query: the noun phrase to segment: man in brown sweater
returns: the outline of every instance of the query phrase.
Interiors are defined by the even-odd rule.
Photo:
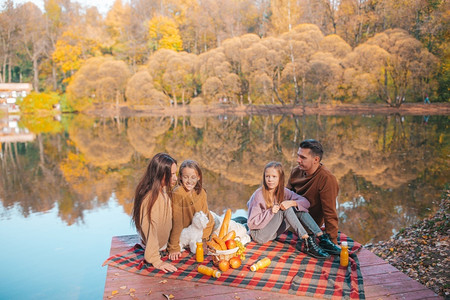
[[[327,244],[325,240],[329,238],[334,244],[337,244],[338,224],[338,218],[336,208],[337,197],[339,190],[338,183],[335,177],[321,162],[323,151],[322,145],[316,140],[309,139],[301,142],[297,155],[298,166],[293,169],[287,184],[287,188],[308,199],[310,203],[309,213],[320,227],[325,223],[325,233],[322,240],[319,236],[319,244],[323,249],[330,248],[331,252],[340,252],[339,248],[331,243]]]

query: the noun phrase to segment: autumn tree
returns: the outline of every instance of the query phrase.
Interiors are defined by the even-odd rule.
[[[406,97],[411,98],[413,101],[418,98],[422,100],[434,84],[433,77],[437,70],[437,60],[420,42],[409,35],[404,30],[398,29],[393,29],[376,35],[366,43],[370,45],[377,45],[385,50],[389,53],[385,65],[383,86],[380,89],[379,96],[392,106],[400,106]]]
[[[181,51],[183,48],[182,40],[180,36],[178,27],[174,20],[164,16],[156,16],[150,20],[148,24],[148,31],[150,44],[150,48],[154,51],[160,49],[160,48],[169,49],[177,51]]]
[[[377,45],[372,45],[365,43],[356,48],[345,57],[343,64],[345,68],[341,87],[345,97],[351,99],[358,101],[373,99],[378,93],[379,88],[383,86],[384,72],[389,53]]]
[[[75,75],[73,81],[68,85],[69,103],[77,110],[84,110],[90,103],[105,104],[110,104],[115,103],[116,107],[124,100],[126,85],[131,74],[127,65],[122,61],[117,61],[107,57],[95,57],[87,60]]]
[[[182,105],[185,105],[185,100],[191,98],[196,92],[196,87],[197,81],[195,67],[196,67],[197,57],[195,54],[189,54],[185,52],[179,52],[172,56],[167,63],[167,69],[163,76],[164,82],[171,94],[175,105],[175,107],[179,99],[181,99]]]
[[[120,0],[116,0],[105,18],[106,29],[109,34],[110,40],[108,41],[112,51],[112,54],[119,59],[124,60],[129,64],[134,71],[146,61],[149,52],[147,30],[145,23],[147,20],[148,16],[143,15],[141,9],[146,9],[146,6],[142,7],[142,3],[133,1],[130,4],[124,3]],[[152,15],[152,11],[150,11],[150,15]]]
[[[302,24],[297,26],[292,30],[280,36],[285,40],[286,52],[289,58],[289,60],[282,74],[283,89],[286,93],[285,98],[292,99],[294,105],[298,104],[301,96],[303,104],[305,104],[306,98],[306,87],[307,73],[311,56],[320,49],[320,43],[323,38],[323,34],[317,26],[312,24]]]
[[[249,99],[253,99],[260,103],[275,103],[275,101],[285,104],[284,100],[280,97],[278,89],[280,77],[280,75],[287,61],[287,56],[285,44],[285,40],[272,37],[269,37],[261,40],[243,51],[243,62],[242,69],[243,73],[248,75],[249,81]]]
[[[1,63],[0,76],[0,82],[12,82],[12,69],[14,64],[15,58],[14,48],[18,48],[18,40],[14,37],[18,35],[19,25],[18,19],[15,16],[17,10],[14,6],[13,0],[7,0],[3,5],[3,9],[0,13],[0,59]]]
[[[153,78],[146,69],[145,69],[138,72],[131,77],[127,83],[126,92],[127,103],[131,105],[147,105],[168,106],[170,103],[170,98],[162,92],[156,89],[153,83]]]
[[[303,13],[300,7],[295,0],[272,0],[271,3],[271,9],[272,15],[271,17],[272,31],[277,34],[281,34],[287,32],[291,30],[298,24],[301,17]]]
[[[18,12],[17,17],[24,21],[20,24],[20,38],[21,46],[27,56],[31,60],[33,67],[33,86],[34,90],[39,91],[39,68],[41,60],[44,57],[48,43],[45,36],[45,24],[42,12],[40,10],[36,5],[30,2],[28,2],[18,7]]]

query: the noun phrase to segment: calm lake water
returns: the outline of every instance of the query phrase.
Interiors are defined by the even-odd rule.
[[[296,164],[296,153],[299,142],[307,137],[320,140],[325,148],[324,164],[338,177],[340,188],[338,208],[341,230],[362,243],[386,240],[400,229],[428,216],[435,211],[443,191],[448,184],[449,172],[449,116],[388,116],[384,115],[350,116],[261,116],[167,117],[95,118],[82,115],[66,115],[61,118],[12,118],[0,121],[2,146],[0,156],[0,231],[1,245],[0,299],[100,299],[103,294],[106,270],[101,264],[108,256],[112,236],[136,233],[130,222],[133,191],[150,157],[159,152],[168,152],[181,163],[185,159],[195,159],[201,164],[210,209],[221,215],[229,207],[235,215],[246,215],[246,201],[261,182],[263,166],[271,160],[282,161],[287,175]]]

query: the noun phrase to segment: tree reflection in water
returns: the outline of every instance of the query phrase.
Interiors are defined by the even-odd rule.
[[[299,142],[307,137],[320,140],[325,148],[324,164],[337,176],[340,186],[338,205],[341,230],[363,243],[387,239],[399,229],[427,216],[437,208],[437,203],[449,177],[447,158],[449,153],[447,126],[448,116],[433,116],[424,126],[422,117],[384,116],[282,116],[278,115],[205,117],[199,116],[163,117],[97,118],[81,115],[62,118],[57,131],[43,130],[35,127],[29,128],[37,137],[31,142],[3,142],[1,154],[1,176],[0,195],[3,206],[7,208],[18,205],[25,217],[32,212],[46,211],[57,205],[60,218],[69,224],[83,221],[83,212],[105,204],[111,196],[116,197],[127,213],[131,213],[134,188],[143,172],[149,158],[158,152],[168,152],[180,162],[189,158],[199,161],[204,171],[204,184],[207,190],[210,209],[222,214],[226,208],[245,209],[248,198],[261,181],[263,167],[268,161],[277,160],[283,163],[287,176],[296,163],[296,153]],[[40,123],[28,121],[24,124]]]

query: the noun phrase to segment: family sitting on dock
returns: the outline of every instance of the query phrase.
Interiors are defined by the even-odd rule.
[[[333,255],[340,255],[340,249],[337,245],[338,223],[336,208],[336,200],[339,189],[336,178],[321,162],[323,151],[322,145],[318,141],[310,139],[301,142],[297,154],[297,166],[293,169],[285,187],[285,178],[282,165],[278,162],[270,162],[264,167],[262,185],[253,193],[248,202],[248,233],[255,242],[262,244],[273,240],[289,229],[299,236],[299,241],[296,246],[298,250],[318,259],[325,259]],[[182,163],[177,175],[177,161],[168,154],[160,153],[152,157],[144,175],[137,186],[135,193],[132,219],[145,247],[144,261],[165,272],[173,272],[178,269],[172,264],[161,259],[160,250],[168,250],[169,260],[176,260],[182,255],[179,243],[182,230],[191,224],[195,213],[201,211],[207,215],[209,221],[203,232],[203,239],[208,240],[214,229],[214,219],[208,208],[206,191],[203,187],[202,173],[198,163],[189,159]],[[325,225],[325,231],[322,231],[319,225]]]

